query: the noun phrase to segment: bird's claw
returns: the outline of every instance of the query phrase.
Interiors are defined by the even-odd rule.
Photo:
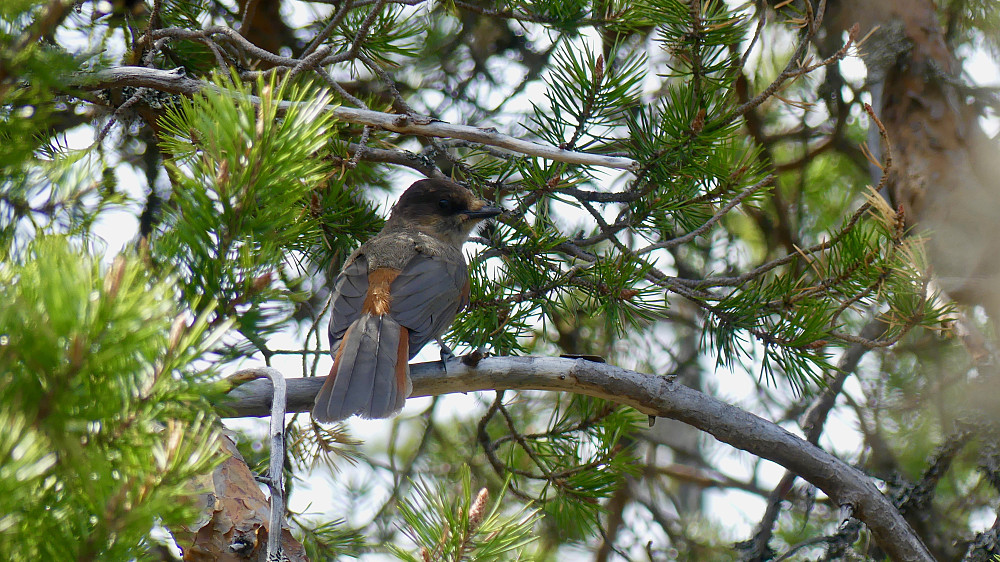
[[[452,349],[442,340],[439,338],[436,340],[440,347],[440,356],[442,364],[447,364],[448,361],[454,359],[455,355]]]
[[[455,358],[454,354],[451,350],[446,348],[442,348],[440,354],[440,359],[442,363],[446,363],[450,361]]]

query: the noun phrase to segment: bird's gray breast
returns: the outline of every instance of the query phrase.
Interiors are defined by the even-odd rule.
[[[399,270],[403,270],[414,257],[420,254],[435,258],[442,258],[453,263],[460,263],[465,267],[465,260],[460,248],[446,243],[424,233],[404,230],[400,230],[375,237],[367,242],[359,249],[359,253],[365,255],[368,261],[368,268],[369,272],[385,267]]]

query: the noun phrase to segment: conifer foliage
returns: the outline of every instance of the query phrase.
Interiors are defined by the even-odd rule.
[[[963,422],[925,400],[928,393],[961,402],[965,373],[985,373],[978,315],[964,316],[939,292],[911,216],[887,194],[896,180],[891,139],[862,82],[845,73],[845,61],[870,51],[863,29],[831,27],[822,1],[734,3],[715,0],[446,0],[51,0],[16,0],[0,6],[0,427],[0,559],[169,559],[175,547],[166,533],[198,518],[197,484],[228,455],[217,450],[227,411],[221,379],[249,361],[281,367],[287,377],[326,375],[329,283],[353,250],[381,226],[387,202],[418,177],[452,178],[508,210],[473,235],[471,303],[446,336],[459,352],[488,349],[487,366],[517,355],[573,356],[600,386],[566,373],[568,393],[539,391],[538,373],[511,362],[495,389],[456,401],[446,395],[416,401],[374,435],[351,423],[324,427],[297,413],[286,420],[288,490],[293,499],[302,482],[336,499],[333,513],[287,511],[288,522],[312,559],[380,553],[407,560],[578,559],[766,559],[799,553],[923,559],[997,554],[975,517],[995,508],[996,452],[988,446],[962,457],[963,448],[996,433],[987,424]],[[976,18],[953,18],[952,52],[996,25],[997,17],[974,1]],[[753,518],[730,527],[710,506],[750,494]],[[628,408],[610,389],[636,372],[658,376]],[[832,411],[849,420],[853,449],[820,438]],[[242,454],[252,466],[267,454],[267,443],[250,432],[242,436]],[[653,423],[652,413],[682,421],[753,455],[740,457],[670,419]],[[913,514],[933,508],[950,526],[941,530]],[[761,459],[775,460],[790,471],[783,478],[762,472]],[[710,407],[728,413],[726,420],[698,417]]]
[[[215,369],[194,366],[228,327],[228,322],[211,329],[206,316],[191,318],[177,313],[170,283],[152,279],[141,261],[121,256],[105,269],[63,236],[52,234],[35,238],[0,270],[4,303],[0,318],[3,334],[2,379],[6,397],[0,415],[5,429],[0,447],[4,460],[0,479],[3,520],[0,549],[12,559],[126,559],[147,556],[155,545],[148,536],[154,525],[174,525],[188,521],[194,512],[189,480],[212,469],[217,461],[215,415],[209,403]]]

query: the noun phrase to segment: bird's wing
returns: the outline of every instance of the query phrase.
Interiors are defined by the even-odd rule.
[[[392,283],[390,313],[399,324],[409,330],[409,358],[414,357],[424,345],[446,331],[459,311],[469,303],[469,282],[468,267],[459,250],[441,255],[433,255],[418,252],[406,265]]]
[[[329,334],[332,354],[336,355],[344,335],[353,322],[359,318],[368,288],[368,260],[363,254],[359,254],[344,268],[334,281],[334,286],[331,297],[331,319],[329,329]]]

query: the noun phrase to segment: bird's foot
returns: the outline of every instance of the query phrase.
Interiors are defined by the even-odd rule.
[[[440,347],[440,356],[442,364],[447,364],[447,362],[453,359],[455,355],[453,351],[441,338],[437,338],[437,342]]]

